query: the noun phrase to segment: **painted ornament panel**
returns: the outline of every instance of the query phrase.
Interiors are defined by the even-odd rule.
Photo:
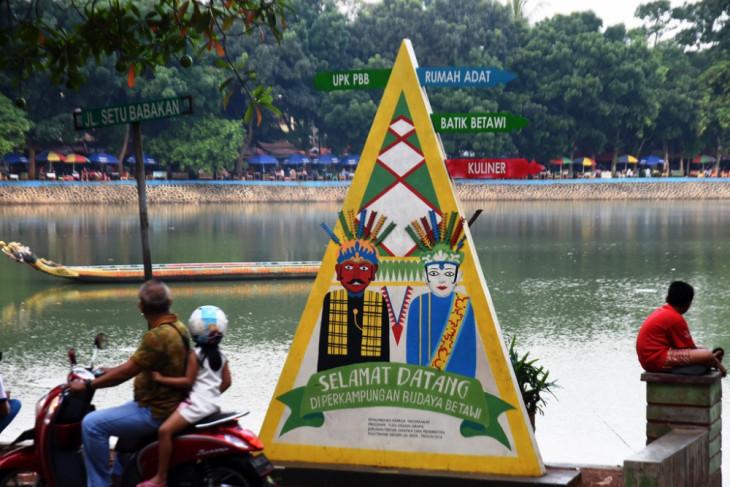
[[[440,470],[540,475],[544,470],[506,354],[499,328],[464,217],[461,213],[445,167],[443,150],[430,122],[430,105],[417,80],[415,56],[406,40],[399,53],[343,207],[333,228],[321,224],[330,241],[261,432],[269,456],[275,460],[422,468]]]

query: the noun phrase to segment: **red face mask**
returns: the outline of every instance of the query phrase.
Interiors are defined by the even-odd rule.
[[[335,266],[337,279],[349,293],[358,294],[362,293],[374,279],[378,266],[368,261],[362,260],[358,262],[351,260],[347,260]]]

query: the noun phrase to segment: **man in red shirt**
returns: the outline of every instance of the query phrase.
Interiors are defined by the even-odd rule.
[[[691,306],[694,295],[694,288],[684,281],[675,281],[670,284],[665,304],[649,315],[640,328],[636,345],[639,360],[643,368],[649,372],[670,372],[688,375],[701,375],[709,371],[709,368],[717,368],[724,377],[727,373],[721,362],[724,352],[719,348],[712,351],[696,346],[692,338],[686,321],[682,316]]]

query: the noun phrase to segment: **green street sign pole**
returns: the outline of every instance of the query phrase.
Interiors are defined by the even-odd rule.
[[[129,123],[134,139],[135,167],[135,176],[137,184],[140,221],[140,228],[144,273],[144,279],[149,280],[153,278],[149,236],[149,224],[147,208],[146,189],[142,141],[141,122],[146,121],[175,117],[192,113],[192,97],[187,96],[162,99],[142,101],[126,105],[113,106],[87,110],[77,109],[73,112],[74,127],[79,130]]]
[[[139,121],[131,124],[134,140],[135,162],[138,196],[141,240],[144,272],[144,277],[145,281],[152,279],[152,264],[149,237],[149,224],[147,208],[146,187],[142,141],[141,125]]]

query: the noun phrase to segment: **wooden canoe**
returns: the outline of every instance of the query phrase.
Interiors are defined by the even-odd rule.
[[[153,276],[164,281],[203,281],[314,278],[320,267],[319,261],[297,261],[293,262],[246,262],[158,264],[153,265]],[[43,273],[79,282],[100,283],[119,283],[140,282],[144,281],[144,270],[142,265],[67,266],[35,255],[29,247],[17,242],[7,243],[0,241],[0,251],[17,262],[26,264]]]

